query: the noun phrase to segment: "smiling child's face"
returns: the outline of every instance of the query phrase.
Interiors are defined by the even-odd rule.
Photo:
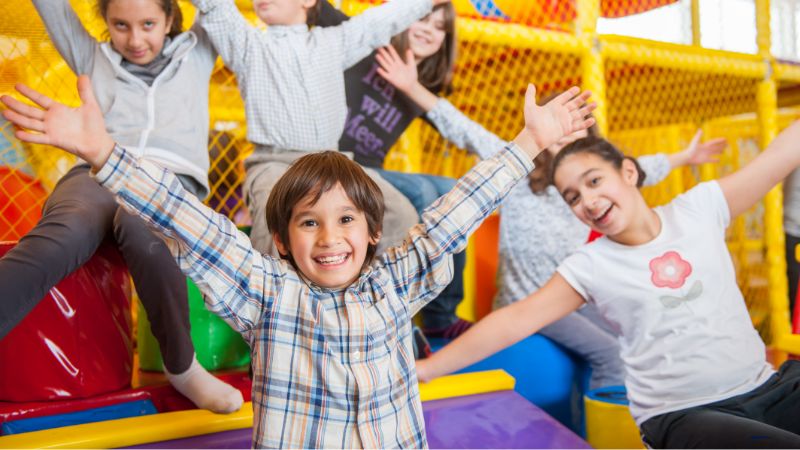
[[[293,208],[288,231],[289,245],[283,245],[277,235],[273,235],[276,246],[279,252],[284,255],[290,254],[300,272],[311,281],[321,287],[337,289],[347,287],[357,279],[364,264],[369,244],[377,244],[377,239],[372,239],[369,234],[368,223],[364,212],[359,210],[350,199],[341,185],[337,185],[322,194],[315,203],[312,196],[307,196]]]
[[[633,214],[635,213],[636,197],[640,195],[636,184],[638,175],[632,162],[628,160],[623,161],[622,168],[618,169],[600,157],[589,153],[578,153],[566,157],[556,169],[554,176],[554,182],[558,190],[577,218],[593,229],[612,238],[625,232],[633,221]]]
[[[167,16],[157,0],[112,0],[108,5],[105,18],[113,48],[119,52],[124,58],[134,64],[145,65],[153,61],[161,52],[167,35],[172,25],[172,18]]]
[[[407,30],[409,47],[412,51],[417,63],[437,53],[441,48],[444,42],[446,35],[446,27],[444,9],[440,8],[435,10],[422,19],[413,23]]]

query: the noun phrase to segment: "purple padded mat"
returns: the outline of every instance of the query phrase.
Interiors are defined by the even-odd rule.
[[[584,440],[514,391],[503,391],[491,393],[424,402],[423,407],[429,447],[437,448],[591,448]],[[221,449],[250,448],[252,429],[241,429],[143,445],[130,448],[157,448],[168,449],[191,448],[214,448]]]

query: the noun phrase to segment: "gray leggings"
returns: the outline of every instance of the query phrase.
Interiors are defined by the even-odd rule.
[[[60,180],[45,204],[42,217],[34,229],[20,239],[19,243],[0,260],[0,340],[13,329],[39,302],[51,288],[87,261],[107,236],[114,240],[127,264],[137,292],[150,320],[152,331],[159,344],[166,369],[173,373],[182,373],[190,366],[194,352],[190,334],[186,281],[163,241],[149,230],[140,218],[127,213],[119,207],[111,193],[99,185],[89,174],[89,166],[81,165],[73,168]]]

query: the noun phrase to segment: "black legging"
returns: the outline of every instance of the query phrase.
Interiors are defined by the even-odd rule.
[[[151,232],[141,219],[122,210],[111,193],[99,185],[89,174],[89,166],[81,165],[74,168],[61,178],[45,204],[42,217],[34,229],[21,238],[18,244],[0,260],[0,340],[18,324],[56,284],[87,261],[106,237],[111,234],[128,266],[134,285],[150,321],[152,331],[159,344],[166,369],[173,373],[182,373],[190,366],[194,350],[190,335],[186,280],[163,241]]]
[[[718,402],[660,415],[645,421],[641,427],[642,435],[652,448],[800,448],[800,361],[787,361],[774,376],[753,391]]]
[[[795,257],[795,250],[796,246],[800,245],[800,237],[796,237],[786,233],[785,236],[785,244],[787,271],[787,275],[788,287],[790,320],[792,320],[794,316],[794,308],[798,307],[796,304],[796,298],[798,287],[798,278],[800,278],[800,264]]]

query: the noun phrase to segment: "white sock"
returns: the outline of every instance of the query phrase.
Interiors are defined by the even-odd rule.
[[[194,356],[189,369],[179,374],[171,374],[165,367],[164,371],[169,381],[178,391],[189,399],[199,408],[206,409],[216,413],[231,413],[240,409],[243,403],[243,397],[239,390],[213,376],[200,365]]]

